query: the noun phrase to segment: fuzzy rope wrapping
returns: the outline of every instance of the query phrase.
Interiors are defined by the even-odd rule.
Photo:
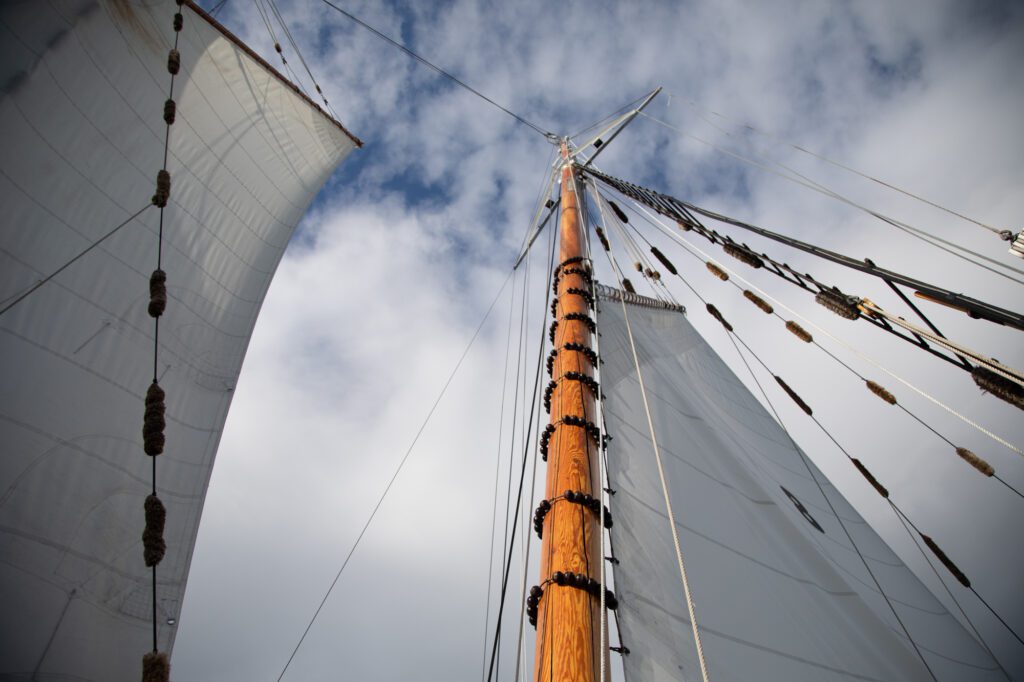
[[[165,123],[168,125],[173,125],[176,119],[176,102],[172,99],[166,99],[164,106],[163,115]]]
[[[604,230],[600,226],[596,226],[595,229],[597,235],[605,251],[610,252],[610,244],[605,234]]]
[[[714,305],[710,303],[706,305],[707,312],[718,320],[728,332],[732,332],[734,327],[727,321],[725,319],[720,312]]]
[[[836,289],[823,289],[815,295],[815,301],[821,305],[844,319],[855,320],[860,317],[860,312],[855,303],[850,300],[852,299]]]
[[[636,290],[635,290],[634,286],[628,278],[622,278],[622,284],[624,289],[629,293],[636,294]]]
[[[857,458],[850,458],[853,464],[864,477],[876,490],[882,497],[888,499],[889,495],[888,491],[871,473]]]
[[[976,366],[972,371],[972,377],[979,388],[983,391],[988,392],[1020,409],[1024,409],[1024,387],[1002,376],[983,366]]]
[[[809,416],[813,414],[809,405],[801,399],[792,388],[779,376],[775,375],[774,378],[780,386],[803,411]]]
[[[723,245],[724,251],[729,255],[746,264],[753,268],[758,269],[763,267],[763,261],[755,254],[746,247],[742,247],[732,243],[727,243]]]
[[[165,393],[157,383],[153,382],[147,391],[145,402],[145,411],[143,432],[144,446],[145,453],[151,457],[159,455],[163,452],[165,443],[164,429],[166,425],[165,414]]]
[[[147,567],[153,567],[160,563],[166,551],[166,545],[163,535],[166,518],[166,509],[161,501],[154,493],[146,497],[144,506],[146,524],[142,537],[144,549],[144,559]]]
[[[170,49],[168,56],[167,66],[168,72],[172,75],[176,75],[179,73],[181,64],[181,57],[180,52],[176,49]]]
[[[941,549],[929,536],[919,533],[922,538],[931,551],[959,582],[966,587],[970,587],[971,583],[964,573],[957,567]]]
[[[788,330],[804,342],[809,343],[813,341],[813,336],[797,323],[794,321],[787,321],[785,327]]]
[[[984,475],[990,477],[994,475],[994,468],[988,462],[981,458],[971,451],[965,448],[957,447],[955,449],[958,456],[959,456]]]
[[[744,290],[743,295],[766,314],[772,314],[774,311],[773,307],[752,291],[748,290]]]
[[[170,192],[171,182],[170,174],[167,170],[163,169],[157,172],[156,191],[151,200],[152,204],[160,208],[164,208],[168,201]]]
[[[717,265],[709,261],[706,264],[707,269],[713,274],[717,277],[723,281],[728,281],[729,275]]]
[[[657,247],[652,246],[651,249],[652,254],[660,261],[667,271],[668,271],[673,275],[679,274],[676,268],[669,260]]]
[[[147,652],[143,658],[143,667],[142,682],[169,682],[170,676],[170,665],[168,657],[165,652]]]
[[[890,404],[893,405],[897,404],[897,400],[893,394],[876,382],[868,380],[866,383],[867,388],[881,399]]]
[[[150,300],[148,307],[148,312],[150,316],[156,318],[161,316],[165,310],[167,302],[166,274],[162,269],[157,269],[152,273],[149,284]]]

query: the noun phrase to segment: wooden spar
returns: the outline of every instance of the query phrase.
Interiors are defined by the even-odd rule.
[[[589,260],[576,260],[587,256],[567,145],[563,142],[562,153],[566,160],[561,185],[560,263],[573,262],[561,267],[557,287],[558,302],[556,310],[558,322],[554,344],[557,350],[551,378],[557,382],[552,395],[550,423],[556,428],[550,440],[545,499],[554,501],[544,520],[541,554],[540,578],[544,591],[538,609],[534,677],[535,682],[594,682],[598,676],[600,649],[600,600],[585,590],[549,582],[555,572],[571,572],[600,580],[600,538],[597,517],[583,506],[561,499],[566,491],[580,491],[599,498],[601,494],[592,483],[598,479],[599,446],[588,433],[587,429],[560,423],[565,415],[574,415],[595,423],[595,397],[592,390],[582,382],[563,378],[568,371],[593,377],[595,369],[582,351],[565,349],[568,342],[590,349],[591,333],[584,320],[566,318],[569,313],[580,313],[589,317],[594,315],[583,295],[567,293],[570,288],[590,291],[591,285],[587,275],[565,271],[577,268],[591,271]]]

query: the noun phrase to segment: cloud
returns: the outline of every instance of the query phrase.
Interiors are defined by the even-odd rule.
[[[174,658],[176,679],[263,679],[279,670],[515,259],[550,167],[551,147],[545,140],[323,6],[305,1],[278,3],[334,108],[367,146],[352,156],[316,203],[275,278],[255,332],[211,482]],[[383,3],[346,3],[346,8],[525,117],[557,132],[579,130],[660,84],[666,88],[650,115],[745,155],[764,153],[843,193],[1004,261],[1004,245],[983,231],[799,153],[778,140],[798,143],[1000,226],[1019,225],[1024,139],[1019,134],[1022,13],[1014,5],[805,3],[479,3],[459,1],[403,8]],[[299,654],[289,679],[324,679],[338,675],[367,680],[477,677],[483,650],[485,584],[495,466],[504,486],[510,465],[509,424],[499,448],[497,422],[510,302],[507,289]],[[801,393],[887,484],[1016,624],[1023,619],[1010,539],[1021,501],[970,470],[940,441],[870,395],[819,353],[801,352],[759,312],[665,240],[652,237],[694,284],[755,341],[772,368],[801,384]],[[1021,306],[1018,285],[973,271],[862,214],[640,118],[600,159],[609,173],[817,243],[1013,308]],[[1024,442],[1020,413],[978,393],[966,375],[878,332],[847,326],[767,274],[741,270],[758,284],[1017,443]],[[917,570],[928,572],[888,513],[821,434],[801,426],[793,431],[821,467]],[[756,247],[889,308],[906,310],[885,287],[758,238],[729,232]],[[999,450],[941,410],[910,395],[905,404],[954,440],[985,454],[1016,487],[1024,486],[1019,457]],[[965,321],[957,312],[928,309],[939,325],[1012,365],[1024,365],[1018,332]],[[544,323],[543,238],[532,256],[528,337],[520,378],[531,389],[535,344]],[[265,55],[275,55],[266,30],[247,4],[227,3],[220,19]],[[690,319],[758,395],[720,330],[680,282],[670,289],[691,308]],[[1001,628],[974,604],[968,612],[1018,671],[1024,660]],[[887,383],[877,370],[830,346],[858,370]],[[785,423],[801,424],[793,406],[778,402]],[[518,586],[507,607],[518,613]],[[504,649],[503,672],[514,656]]]

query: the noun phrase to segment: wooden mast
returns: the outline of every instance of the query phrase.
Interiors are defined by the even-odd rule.
[[[595,370],[584,351],[567,349],[566,344],[578,344],[577,348],[591,348],[591,331],[587,320],[594,319],[587,297],[573,291],[591,292],[590,269],[567,144],[562,142],[562,155],[565,160],[561,182],[560,264],[556,270],[556,327],[554,339],[553,387],[549,424],[553,426],[548,451],[546,498],[552,504],[544,519],[541,552],[540,580],[543,591],[538,608],[534,682],[594,682],[598,676],[600,649],[600,599],[583,588],[554,584],[553,575],[570,573],[600,580],[600,540],[597,516],[585,506],[565,499],[566,490],[601,498],[597,479],[599,445],[586,427],[562,423],[565,416],[576,416],[587,422],[595,422],[595,389],[583,381],[567,378],[567,372],[593,377]],[[574,313],[585,318],[566,318]]]

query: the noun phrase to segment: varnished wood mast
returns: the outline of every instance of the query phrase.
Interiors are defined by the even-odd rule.
[[[590,270],[589,260],[577,260],[587,256],[571,167],[567,162],[562,174],[561,195],[560,256],[561,270],[557,288],[557,328],[553,346],[558,349],[551,377],[557,382],[552,396],[550,422],[556,428],[550,439],[545,498],[554,502],[544,521],[541,555],[540,579],[543,585],[557,571],[580,574],[600,580],[599,528],[596,517],[582,505],[569,502],[561,497],[568,489],[600,497],[593,482],[598,480],[599,447],[583,428],[561,423],[563,416],[574,415],[596,423],[594,395],[582,382],[563,378],[567,372],[577,372],[593,377],[595,369],[583,353],[565,348],[568,342],[591,348],[591,333],[585,321],[565,318],[568,313],[580,313],[592,317],[587,300],[569,289],[591,291],[589,278],[572,269]],[[586,591],[568,585],[560,586],[549,581],[545,586],[538,610],[534,682],[592,682],[598,678],[599,663],[600,601]],[[567,146],[563,143],[563,158],[568,158]]]

